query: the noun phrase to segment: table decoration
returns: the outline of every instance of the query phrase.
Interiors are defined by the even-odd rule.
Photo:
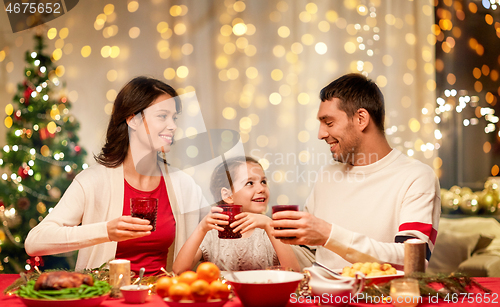
[[[401,278],[390,281],[390,292],[391,302],[393,306],[398,307],[414,307],[418,305],[421,300],[419,287],[418,280],[411,278]]]
[[[481,285],[472,278],[462,273],[453,273],[449,275],[441,274],[434,275],[418,272],[405,276],[418,280],[420,295],[426,297],[436,297],[441,299],[445,299],[451,295],[459,295],[467,293],[471,293],[471,288],[475,288],[484,293],[491,293],[491,290],[488,289]],[[362,294],[366,301],[378,297],[376,298],[390,297],[390,282],[386,283],[376,284],[371,284],[365,287]]]
[[[426,243],[419,239],[409,239],[404,242],[404,271],[406,276],[415,272],[425,272],[426,250]]]
[[[130,261],[123,259],[116,259],[109,262],[109,283],[112,287],[112,296],[119,296],[119,288],[126,285],[130,285]]]
[[[150,289],[148,286],[144,285],[128,285],[120,287],[120,290],[125,300],[125,302],[133,304],[140,304],[144,303],[147,299],[149,294]]]

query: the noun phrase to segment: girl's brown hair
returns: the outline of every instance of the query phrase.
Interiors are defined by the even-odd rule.
[[[211,178],[210,189],[212,194],[218,205],[225,204],[224,200],[217,201],[217,199],[221,198],[221,189],[226,188],[234,193],[233,181],[230,174],[235,174],[238,167],[245,163],[253,163],[258,165],[262,167],[259,162],[255,159],[251,157],[245,156],[244,158],[240,156],[241,157],[234,157],[226,160],[221,163],[215,168]]]
[[[151,103],[160,96],[165,94],[169,95],[175,99],[176,110],[179,114],[182,108],[180,100],[176,91],[169,85],[159,80],[143,76],[140,76],[133,79],[124,86],[118,94],[115,100],[111,117],[108,126],[106,136],[106,142],[100,154],[94,157],[97,162],[107,167],[117,167],[122,164],[127,154],[129,146],[129,139],[127,119],[131,116],[138,114],[151,105]]]

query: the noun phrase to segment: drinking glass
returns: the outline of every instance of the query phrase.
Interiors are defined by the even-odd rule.
[[[299,211],[299,206],[297,205],[276,205],[272,207],[272,210],[273,214],[277,212],[284,211]]]
[[[131,216],[149,220],[152,227],[153,227],[151,231],[156,231],[156,224],[158,205],[158,198],[140,197],[142,198],[131,198],[130,203],[131,201],[131,209],[130,207]]]
[[[272,207],[272,212],[273,214],[277,212],[284,211],[299,211],[299,206],[297,205],[276,205]],[[292,239],[296,237],[294,237],[275,237],[278,239]],[[291,229],[289,228],[283,228],[279,227],[275,229],[277,230],[286,229]]]
[[[235,221],[235,216],[242,212],[242,206],[240,205],[231,205],[225,204],[227,205],[219,205],[217,206],[223,209],[222,215],[223,214],[225,214],[229,216],[228,225],[219,225],[224,228],[224,231],[219,231],[218,236],[219,238],[224,239],[234,239],[241,238],[242,236],[240,232],[235,233],[231,227],[229,225]]]

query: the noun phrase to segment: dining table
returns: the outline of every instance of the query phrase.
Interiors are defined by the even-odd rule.
[[[500,278],[490,277],[478,277],[473,279],[486,288],[490,289],[492,293],[484,293],[477,288],[468,289],[470,293],[466,295],[450,296],[448,301],[441,299],[424,297],[418,306],[431,306],[435,307],[446,306],[465,306],[469,307],[482,306],[498,306],[500,303]],[[4,290],[18,279],[20,275],[14,274],[0,274],[0,306],[5,307],[25,306],[21,300],[14,294],[4,294]],[[319,305],[304,297],[292,296],[286,307],[312,307]],[[169,306],[160,296],[151,293],[145,303],[140,305],[145,307],[162,306]],[[109,298],[102,302],[100,306],[105,307],[128,307],[136,305],[128,304],[121,298],[117,299]],[[388,307],[393,305],[383,302],[375,302],[367,303],[366,301],[353,299],[346,305],[363,307],[372,306],[383,306]],[[233,297],[222,306],[225,307],[241,307],[243,306],[237,297]],[[189,307],[188,303],[185,307]],[[324,304],[320,306],[328,306]]]

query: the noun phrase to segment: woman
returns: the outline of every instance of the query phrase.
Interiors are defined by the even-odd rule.
[[[170,271],[174,259],[182,246],[207,211],[199,210],[181,214],[180,206],[184,204],[198,204],[198,208],[209,208],[199,188],[190,177],[180,171],[173,171],[167,166],[164,154],[169,151],[176,128],[175,119],[181,108],[180,100],[174,89],[161,81],[145,77],[137,77],[129,82],[120,92],[116,98],[107,131],[106,142],[100,154],[95,159],[99,163],[79,173],[51,212],[41,223],[31,230],[25,242],[26,252],[30,255],[47,255],[79,250],[78,258],[75,269],[95,268],[114,258],[130,259],[133,272],[144,266],[148,275],[158,273],[160,268],[164,266]],[[159,197],[156,231],[151,232],[152,227],[148,221],[130,216],[130,198],[145,196]]]

